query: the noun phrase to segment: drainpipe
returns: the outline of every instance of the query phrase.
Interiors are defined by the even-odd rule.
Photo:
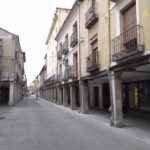
[[[111,23],[110,10],[110,0],[108,0],[108,36],[109,42],[108,40],[109,44],[108,42],[109,46],[109,64],[107,72],[108,74],[108,79],[110,82],[111,78],[110,80],[111,74],[110,70],[111,64]]]
[[[110,10],[110,0],[108,0],[108,32],[109,36],[108,34],[109,38],[109,68],[111,65],[111,23]]]
[[[79,9],[78,14],[79,12],[79,16],[78,23],[79,21],[78,25],[79,23],[79,29],[78,30],[79,32],[78,31],[79,34],[78,38],[79,36],[79,64],[81,64],[81,54],[80,41],[81,43],[80,38],[81,40],[80,31],[80,0],[78,0],[78,4],[77,2]],[[79,65],[79,83],[81,79],[81,65]]]

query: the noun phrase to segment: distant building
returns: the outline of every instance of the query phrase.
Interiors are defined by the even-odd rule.
[[[19,101],[22,98],[24,91],[23,92],[25,85],[26,87],[26,79],[25,75],[24,64],[26,60],[25,56],[25,52],[23,52],[20,45],[19,36],[16,35],[5,30],[1,28],[0,29],[0,104],[2,105],[4,104],[13,105]]]

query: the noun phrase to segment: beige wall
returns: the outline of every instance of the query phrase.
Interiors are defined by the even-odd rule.
[[[143,36],[145,47],[145,53],[150,53],[150,35],[149,33],[150,29],[149,31],[150,23],[150,1],[148,0],[136,0],[137,14],[137,24],[143,26]],[[125,4],[123,3],[128,3],[132,1],[130,0],[126,0],[128,1],[121,1],[114,6],[111,10],[111,39],[115,38],[118,34],[117,28],[119,28],[118,24],[117,23],[117,11],[118,7],[122,7],[120,6]]]
[[[2,50],[0,62],[0,66],[1,76],[0,78],[2,85],[4,80],[8,82],[8,86],[10,86],[10,95],[9,104],[12,105],[16,102],[22,98],[23,90],[24,72],[23,73],[24,68],[24,64],[23,55],[20,44],[18,36],[3,29],[0,29],[0,39],[2,39]],[[19,79],[20,80],[16,80],[16,79],[18,73]],[[17,55],[17,57],[15,57],[15,53],[18,52]]]
[[[81,22],[80,29],[81,37],[84,37],[84,41],[82,42],[80,47],[81,49],[81,64],[82,76],[86,76],[89,75],[86,70],[86,59],[90,52],[89,44],[89,40],[97,34],[98,36],[98,45],[99,59],[100,69],[101,71],[107,69],[107,68],[109,65],[109,34],[108,25],[109,21],[108,12],[108,0],[102,0],[104,1],[96,0],[96,12],[99,18],[98,22],[95,24],[88,30],[85,27],[85,15],[90,6],[91,2],[91,0],[88,0],[86,1],[81,2],[80,9],[80,19],[82,23]]]
[[[87,76],[88,74],[86,70],[86,58],[87,58],[89,53],[88,51],[89,47],[88,42],[88,31],[85,27],[86,20],[85,19],[85,15],[89,7],[89,1],[87,0],[80,3],[80,59],[79,57],[80,61],[80,65],[79,63],[80,66],[79,66],[81,70],[81,77]]]
[[[139,2],[139,18],[140,26],[141,24],[144,28],[144,36],[146,52],[147,54],[147,52],[150,53],[150,0],[138,0]]]
[[[76,21],[78,25],[78,36],[79,34],[79,7],[76,5],[71,11],[71,12],[68,18],[67,19],[66,21],[65,19],[65,23],[64,25],[59,32],[59,35],[57,39],[57,47],[59,47],[60,43],[64,43],[65,41],[65,37],[68,33],[69,43],[69,52],[67,56],[64,58],[68,59],[68,63],[71,67],[73,64],[73,55],[76,51],[79,55],[79,44],[78,44],[73,48],[70,47],[70,39],[73,32],[73,26]],[[65,66],[62,60],[60,60],[59,62],[58,60],[58,65],[61,64],[62,64],[62,72],[64,76],[65,72]],[[79,63],[79,60],[78,61]]]
[[[55,40],[57,34],[64,21],[64,20],[68,14],[68,11],[70,10],[66,10],[64,9],[58,8],[56,11],[56,13],[54,17],[54,18],[50,31],[52,33],[48,33],[50,34],[49,37],[47,45],[47,65],[46,63],[47,67],[47,78],[48,78],[56,74],[57,72],[57,54],[56,50],[57,44]]]

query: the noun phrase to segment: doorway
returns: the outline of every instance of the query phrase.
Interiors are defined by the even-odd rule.
[[[104,82],[102,91],[103,97],[103,108],[104,110],[108,111],[111,104],[110,99],[110,90],[109,83],[105,83]]]
[[[79,90],[79,86],[77,84],[75,87],[76,100],[76,106],[79,107],[80,107],[81,104],[80,103]]]
[[[8,105],[9,99],[9,86],[1,86],[0,89],[0,105]]]
[[[93,94],[94,102],[94,106],[95,108],[99,108],[99,87],[94,87],[93,90]]]

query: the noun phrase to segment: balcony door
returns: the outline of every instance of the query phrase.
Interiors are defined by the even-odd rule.
[[[136,3],[135,2],[131,4],[125,9],[124,9],[122,13],[123,13],[123,28],[125,29],[123,29],[125,32],[132,28],[132,27],[136,26],[137,22],[136,15]]]
[[[73,71],[76,77],[78,73],[78,54],[76,52],[73,56],[73,64],[74,70]]]
[[[123,43],[125,48],[128,52],[129,49],[131,51],[132,49],[132,51],[137,49],[137,25],[136,10],[136,4],[137,3],[133,2],[122,11],[123,17],[123,30],[124,34],[123,35],[124,43]]]

